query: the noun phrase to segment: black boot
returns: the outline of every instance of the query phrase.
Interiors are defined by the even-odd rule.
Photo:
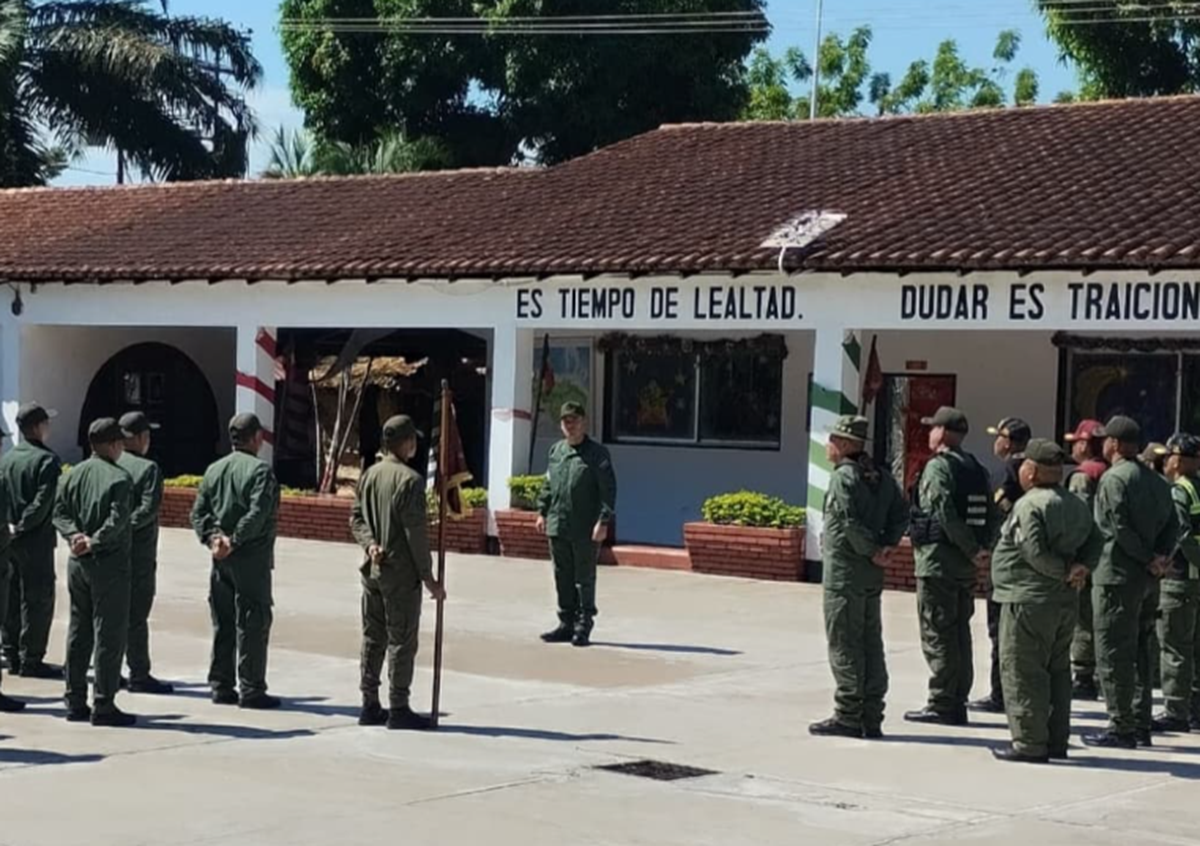
[[[842,723],[834,717],[820,722],[810,724],[808,728],[809,733],[816,736],[831,736],[855,738],[861,738],[865,735],[863,729],[850,726]]]
[[[22,701],[12,698],[0,693],[0,713],[17,713],[23,711],[26,707],[26,703]]]
[[[359,726],[372,726],[387,725],[389,718],[389,711],[383,708],[378,701],[372,701],[363,703],[358,720]]]
[[[1136,733],[1136,741],[1138,747],[1150,747],[1153,745],[1152,734],[1150,730],[1138,730]]]
[[[1152,731],[1162,733],[1189,733],[1191,730],[1191,725],[1189,720],[1171,716],[1165,713],[1161,713],[1152,719],[1151,724]]]
[[[26,678],[32,678],[54,680],[59,680],[63,678],[63,673],[62,668],[54,665],[48,664],[43,661],[21,663],[20,676]]]
[[[951,712],[941,712],[927,707],[918,711],[911,711],[904,714],[904,719],[909,722],[925,724],[937,724],[951,726],[966,726],[969,721],[965,708]]]
[[[432,726],[432,722],[429,718],[414,712],[407,706],[400,708],[393,708],[389,710],[386,725],[389,730],[401,730],[424,731],[429,730]]]
[[[991,750],[994,758],[1000,761],[1018,763],[1031,763],[1036,764],[1049,762],[1050,758],[1049,754],[1039,756],[1027,754],[1019,751],[1010,745],[1003,747],[998,747]]]
[[[144,677],[130,680],[128,689],[133,693],[165,695],[171,694],[175,691],[172,685],[157,679],[149,674]]]
[[[968,704],[968,709],[983,712],[1001,714],[1005,713],[1004,701],[993,693],[986,697],[973,701]]]
[[[239,704],[239,698],[237,692],[231,689],[225,688],[217,688],[212,691],[212,703],[220,705],[235,705]]]
[[[238,704],[240,708],[254,710],[269,710],[281,708],[281,700],[277,697],[264,693],[260,693],[246,697],[242,697]]]
[[[587,618],[581,618],[576,624],[571,641],[572,645],[576,647],[586,647],[590,645],[590,633],[593,627],[591,619]]]
[[[90,722],[92,715],[92,710],[86,703],[75,705],[67,703],[66,721],[71,722]]]
[[[566,622],[560,622],[556,628],[541,635],[541,640],[547,643],[566,643],[572,641],[573,637],[573,627]]]
[[[135,725],[137,721],[136,716],[122,711],[114,705],[102,711],[93,711],[91,718],[91,725],[99,727],[127,727]]]
[[[1073,684],[1072,695],[1074,699],[1090,701],[1094,701],[1099,699],[1099,687],[1094,677],[1088,676],[1076,676]]]
[[[1084,745],[1100,748],[1136,749],[1138,744],[1136,735],[1119,735],[1109,731],[1097,733],[1085,734],[1081,738]]]

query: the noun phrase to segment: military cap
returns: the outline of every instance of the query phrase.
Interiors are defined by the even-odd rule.
[[[88,431],[89,442],[95,445],[106,444],[123,440],[125,436],[123,431],[117,420],[109,417],[97,419],[90,424]]]
[[[1026,459],[1043,466],[1060,466],[1065,462],[1066,454],[1062,447],[1055,442],[1047,439],[1037,438],[1029,441],[1024,453]]]
[[[865,416],[845,415],[838,418],[829,431],[830,435],[856,441],[863,442],[867,441],[869,422]]]
[[[1166,445],[1158,442],[1151,442],[1138,456],[1139,461],[1152,468],[1161,471],[1163,461],[1168,452]]]
[[[931,427],[942,427],[948,430],[962,434],[968,434],[969,426],[967,416],[961,411],[951,407],[944,406],[939,408],[933,416],[922,420],[923,425]]]
[[[1112,438],[1125,443],[1138,443],[1141,438],[1141,430],[1139,424],[1130,417],[1119,415],[1110,419],[1104,426],[1098,437]]]
[[[1200,438],[1186,433],[1178,433],[1169,438],[1166,445],[1167,454],[1180,456],[1188,458],[1200,458]]]
[[[234,416],[229,423],[229,433],[234,440],[243,440],[251,438],[263,429],[261,422],[254,413],[242,413]]]
[[[568,417],[586,417],[586,409],[582,403],[574,401],[568,401],[562,405],[560,412],[560,419]]]
[[[1079,423],[1074,432],[1064,434],[1064,440],[1069,443],[1095,439],[1102,439],[1104,436],[1104,426],[1100,421],[1092,419],[1085,419]]]
[[[35,401],[21,405],[17,412],[16,421],[19,428],[25,429],[39,424],[57,416],[57,411],[46,409]]]
[[[126,437],[135,437],[147,431],[156,430],[160,428],[159,424],[151,422],[143,412],[139,411],[133,411],[125,413],[119,420],[119,423]]]
[[[397,415],[388,419],[383,426],[382,435],[383,442],[390,445],[404,440],[411,436],[423,437],[422,433],[418,430],[410,417],[406,415]]]
[[[1032,435],[1031,426],[1025,421],[1016,417],[1005,417],[995,426],[986,428],[987,433],[994,436],[1003,436],[1016,443],[1025,443],[1029,441]]]

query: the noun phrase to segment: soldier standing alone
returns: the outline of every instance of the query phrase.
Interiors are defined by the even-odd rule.
[[[824,525],[822,540],[824,611],[830,662],[836,685],[834,717],[809,726],[813,735],[880,738],[888,680],[882,631],[881,604],[885,568],[908,524],[908,507],[899,486],[889,474],[880,471],[863,450],[869,429],[866,417],[846,416],[839,418],[831,431],[825,454],[834,467],[823,505]]]
[[[1085,586],[1088,571],[1097,563],[1103,541],[1086,505],[1061,487],[1064,451],[1053,441],[1034,439],[1028,445],[1018,479],[1028,493],[1016,503],[1004,524],[993,555],[992,568],[994,598],[1001,608],[1001,659],[1008,720],[1013,739],[1011,746],[992,751],[998,760],[1038,763],[1067,757],[1070,730],[1071,686],[1070,648],[1078,611],[1077,593]]]
[[[381,438],[387,453],[382,462],[371,464],[360,480],[351,517],[352,533],[366,554],[360,568],[362,575],[362,614],[361,689],[363,704],[359,719],[360,725],[386,725],[390,729],[429,729],[431,720],[412,711],[409,701],[418,641],[423,584],[437,601],[446,598],[442,586],[435,580],[427,535],[427,515],[425,489],[422,477],[404,463],[416,455],[419,433],[408,415],[392,416],[384,425]],[[386,653],[389,679],[389,710],[382,709],[379,698],[380,677]]]
[[[1091,512],[1094,507],[1095,493],[1101,477],[1109,467],[1102,454],[1103,441],[1103,424],[1096,420],[1086,419],[1078,424],[1075,431],[1065,435],[1064,440],[1071,446],[1071,461],[1066,465],[1063,483],[1067,490],[1081,499]],[[1079,594],[1079,614],[1072,643],[1071,658],[1074,675],[1073,696],[1080,699],[1095,700],[1100,694],[1096,678],[1091,573],[1086,584]]]
[[[578,647],[588,647],[595,614],[596,570],[599,546],[607,537],[615,509],[616,480],[608,450],[588,437],[586,411],[579,402],[567,402],[561,407],[560,420],[564,439],[551,448],[546,479],[538,504],[538,528],[549,537],[558,601],[559,626],[541,636],[545,642],[569,642]]]
[[[132,478],[116,463],[124,449],[123,433],[116,419],[102,417],[91,424],[88,435],[93,455],[67,474],[58,496],[53,519],[54,526],[69,545],[68,580],[71,607],[65,672],[67,719],[73,722],[90,720],[94,726],[132,726],[137,718],[120,710],[115,703],[129,627],[132,537]],[[89,710],[87,674],[89,663],[94,664],[94,707]]]
[[[973,650],[970,622],[975,606],[974,592],[979,568],[988,562],[996,520],[987,474],[975,458],[960,448],[970,428],[965,414],[955,408],[943,407],[922,422],[930,428],[930,448],[935,452],[921,473],[914,500],[910,536],[914,545],[922,646],[931,673],[928,704],[924,709],[905,713],[906,721],[961,726],[968,723],[967,702],[973,682]]]
[[[234,451],[207,468],[190,518],[196,535],[212,554],[209,600],[214,632],[209,679],[214,703],[253,709],[279,708],[281,700],[267,693],[266,671],[270,630],[273,618],[272,576],[279,495],[278,485],[271,467],[257,457],[264,442],[264,432],[257,416],[243,412],[230,421],[229,432]],[[235,682],[240,688],[240,699],[235,689]]]

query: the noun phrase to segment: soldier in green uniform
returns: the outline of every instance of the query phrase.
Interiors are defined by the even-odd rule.
[[[102,418],[91,423],[88,435],[93,454],[64,477],[53,514],[53,525],[69,545],[68,582],[70,601],[70,618],[65,672],[67,719],[73,722],[88,721],[97,726],[131,726],[137,718],[118,709],[115,702],[128,632],[131,576],[132,524],[132,478],[117,463],[124,449],[123,433],[116,419]],[[94,707],[89,709],[87,675],[90,662],[94,667]]]
[[[1196,671],[1197,656],[1200,651],[1200,536],[1200,439],[1188,434],[1176,434],[1167,442],[1166,475],[1171,482],[1178,527],[1178,548],[1161,586],[1159,632],[1164,710],[1152,720],[1152,730],[1160,732],[1187,732],[1200,726],[1200,678]]]
[[[61,669],[44,662],[54,612],[55,594],[55,536],[52,518],[62,461],[45,444],[55,412],[28,402],[19,409],[16,420],[23,440],[0,460],[0,483],[6,486],[10,497],[8,522],[13,526],[10,554],[11,579],[8,614],[4,631],[4,650],[10,670],[25,677],[56,679],[62,677]]]
[[[159,427],[151,423],[143,412],[135,411],[122,416],[119,422],[125,437],[125,450],[117,462],[133,479],[133,534],[130,619],[126,659],[130,670],[129,690],[134,693],[171,694],[174,687],[151,676],[148,621],[156,591],[157,554],[159,530],[159,514],[163,493],[163,479],[158,465],[146,457],[150,447],[152,429]]]
[[[7,517],[8,509],[8,496],[4,485],[0,483],[0,629],[2,629],[8,613],[8,599],[10,574],[9,547],[11,539]],[[15,713],[24,710],[27,705],[23,702],[0,693],[0,713]],[[8,437],[8,433],[0,429],[0,441]]]
[[[1083,501],[1092,512],[1094,505],[1095,492],[1101,478],[1108,466],[1102,455],[1103,441],[1103,424],[1096,420],[1086,419],[1079,423],[1075,431],[1064,434],[1064,441],[1070,445],[1071,459],[1064,471],[1064,487]],[[1071,657],[1074,676],[1073,697],[1093,701],[1101,695],[1096,679],[1091,573],[1085,588],[1079,592],[1079,613],[1072,645]]]
[[[975,607],[974,591],[980,567],[989,562],[992,539],[998,522],[986,471],[961,445],[970,429],[966,415],[955,408],[943,407],[922,422],[930,428],[929,444],[934,453],[923,469],[914,496],[910,534],[915,550],[918,604],[923,652],[931,673],[927,707],[904,714],[906,721],[960,726],[968,724],[967,702],[973,683],[973,648],[970,623]]]
[[[270,630],[273,618],[272,575],[280,488],[271,467],[257,457],[265,438],[258,416],[245,413],[234,416],[228,429],[234,452],[211,465],[203,477],[190,519],[197,537],[212,553],[209,602],[214,632],[209,679],[214,703],[253,709],[279,708],[281,700],[267,693],[266,673]],[[235,689],[235,681],[240,688],[240,699]]]
[[[1077,592],[1085,586],[1088,571],[1097,564],[1103,541],[1086,504],[1061,487],[1065,451],[1051,440],[1035,439],[1028,443],[1019,476],[1022,487],[1028,491],[1014,506],[1004,524],[991,561],[995,601],[1001,605],[1001,659],[1007,716],[1013,740],[1010,746],[992,751],[997,760],[1042,763],[1052,758],[1066,758],[1070,731],[1071,679],[1070,651],[1078,610]]]
[[[387,453],[382,462],[370,465],[359,482],[351,518],[352,533],[365,552],[361,566],[362,612],[361,689],[363,703],[359,725],[386,725],[390,729],[424,730],[430,728],[430,719],[411,710],[409,701],[418,641],[423,584],[437,601],[446,598],[442,586],[435,580],[428,540],[425,486],[422,476],[405,464],[415,456],[420,435],[409,416],[392,416],[383,426],[382,439]],[[389,681],[389,709],[383,709],[378,696],[385,653],[387,657]]]
[[[538,504],[538,529],[548,535],[553,562],[558,602],[559,626],[541,636],[545,642],[569,642],[578,647],[589,646],[595,609],[596,570],[599,546],[606,540],[615,509],[616,480],[608,450],[588,437],[586,411],[580,403],[568,402],[561,407],[560,420],[564,438],[550,450],[546,479]]]
[[[869,430],[866,417],[842,416],[832,428],[825,452],[833,468],[823,507],[824,523],[822,542],[824,613],[830,662],[836,685],[834,716],[809,726],[810,734],[874,738],[882,737],[882,725],[888,681],[882,632],[881,603],[885,568],[908,526],[908,507],[899,486],[891,475],[878,469],[864,450]]]
[[[1116,416],[1105,425],[1105,456],[1113,466],[1101,479],[1095,500],[1095,520],[1105,540],[1102,555],[1093,576],[1093,601],[1097,667],[1111,722],[1105,732],[1085,735],[1082,741],[1093,746],[1130,749],[1151,744],[1152,670],[1152,639],[1157,611],[1158,579],[1166,572],[1177,541],[1176,518],[1168,484],[1160,476],[1137,460],[1140,428],[1130,417]]]

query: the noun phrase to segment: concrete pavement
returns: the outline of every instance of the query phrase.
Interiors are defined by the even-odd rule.
[[[145,717],[143,726],[119,731],[64,722],[60,683],[5,678],[4,690],[32,701],[27,714],[0,716],[0,846],[236,844],[243,846],[384,843],[525,846],[576,844],[914,844],[1200,844],[1200,813],[1193,797],[1200,771],[1200,735],[1164,738],[1152,751],[1098,753],[1076,747],[1069,763],[1040,767],[995,764],[986,748],[1007,739],[1002,717],[982,716],[966,731],[903,724],[899,712],[923,704],[925,679],[912,595],[887,594],[884,614],[892,682],[886,741],[811,738],[806,723],[829,715],[831,694],[817,586],[752,582],[669,572],[603,569],[594,648],[542,645],[535,636],[554,622],[548,564],[489,558],[450,557],[443,729],[432,735],[357,727],[358,595],[354,547],[281,540],[276,573],[276,618],[269,676],[272,691],[288,701],[285,711],[262,713],[212,705],[207,699],[207,565],[204,552],[185,532],[166,531],[152,633],[156,674],[184,685],[176,697],[122,696],[120,705]],[[645,758],[714,770],[711,776],[660,783],[593,768]],[[433,614],[427,603],[415,705],[428,708]],[[1076,730],[1102,725],[1100,703],[1077,703]],[[51,659],[63,651],[66,602],[61,594]],[[978,667],[987,667],[982,605],[976,619]]]

